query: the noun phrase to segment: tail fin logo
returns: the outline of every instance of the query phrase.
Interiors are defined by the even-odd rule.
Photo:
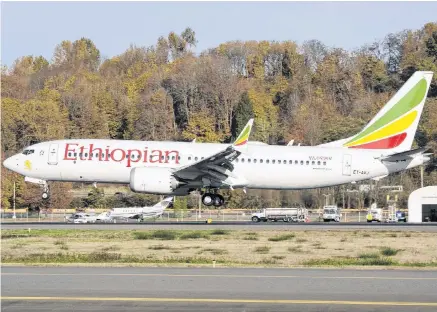
[[[375,120],[359,133],[343,145],[343,147],[373,149],[387,149],[397,147],[406,139],[407,135],[415,135],[408,132],[409,127],[415,122],[419,114],[415,108],[423,101],[426,96],[427,90],[427,80],[423,78],[413,87],[395,104],[381,116]]]

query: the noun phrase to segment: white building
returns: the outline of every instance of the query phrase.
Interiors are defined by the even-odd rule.
[[[430,186],[418,189],[411,193],[408,200],[408,222],[416,223],[419,222],[424,222],[428,220],[430,221],[437,222],[437,186]]]

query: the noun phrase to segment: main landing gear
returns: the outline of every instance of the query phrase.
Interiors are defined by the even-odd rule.
[[[42,200],[43,199],[45,200],[49,199],[50,195],[50,192],[49,187],[47,184],[43,186]]]
[[[222,206],[225,202],[224,197],[218,194],[206,193],[202,196],[202,202],[205,206],[209,206],[214,205],[212,206],[218,207]]]

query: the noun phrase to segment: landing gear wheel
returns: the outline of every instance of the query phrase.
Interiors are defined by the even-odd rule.
[[[46,181],[43,185],[43,188],[42,199],[47,200],[50,196],[50,190],[49,186]]]
[[[224,200],[223,196],[219,195],[215,195],[213,199],[213,204],[215,207],[219,207],[223,205],[224,204]]]
[[[211,206],[213,203],[214,198],[212,194],[206,193],[202,196],[202,203],[206,206]]]

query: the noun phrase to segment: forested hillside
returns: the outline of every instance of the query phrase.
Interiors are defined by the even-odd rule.
[[[2,160],[33,142],[67,138],[98,138],[152,140],[191,140],[196,138],[198,142],[229,142],[241,129],[250,117],[255,117],[255,127],[251,139],[272,144],[283,144],[292,139],[303,145],[313,145],[350,136],[366,124],[404,82],[417,70],[429,70],[437,72],[437,23],[430,23],[418,30],[407,30],[392,34],[352,52],[326,46],[321,42],[312,39],[299,45],[294,42],[242,41],[227,42],[195,56],[192,51],[197,42],[195,32],[189,28],[180,34],[171,33],[165,38],[159,37],[155,45],[148,47],[130,46],[123,54],[104,60],[99,50],[91,40],[84,38],[74,41],[63,41],[55,47],[52,59],[48,60],[41,56],[25,56],[18,58],[10,68],[2,67],[1,80],[1,136]],[[341,202],[343,187],[296,192],[250,191],[246,196],[239,191],[230,192],[228,207],[255,207],[300,202],[310,207],[316,207],[324,202],[323,193],[333,192],[337,202]],[[437,152],[437,75],[435,73],[415,142],[416,146],[428,146]],[[12,182],[17,181],[17,206],[44,205],[39,201],[40,191],[32,185],[24,184],[23,178],[2,169],[2,207],[11,207]],[[76,186],[54,183],[51,200],[45,204],[58,209],[70,205],[96,206],[121,204],[118,200],[109,199],[74,201],[67,191]],[[410,191],[420,186],[420,173],[417,168],[405,173],[381,180],[380,184],[404,184],[405,190],[401,197],[404,202]],[[437,184],[436,161],[426,166],[425,185]],[[370,195],[363,194],[360,199],[352,198],[351,206],[363,205]],[[151,198],[137,195],[135,203],[142,202]]]

